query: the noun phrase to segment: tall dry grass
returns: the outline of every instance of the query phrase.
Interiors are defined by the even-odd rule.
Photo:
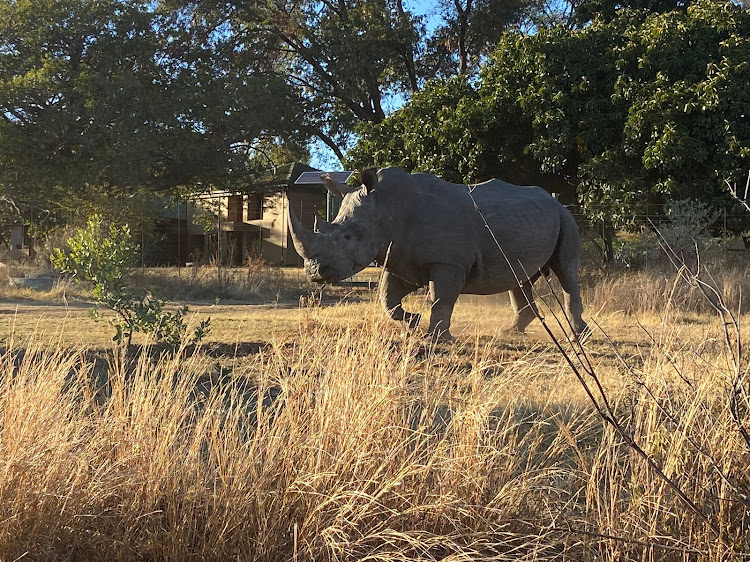
[[[507,554],[510,559],[553,557],[568,547],[545,539],[543,498],[551,476],[565,471],[564,439],[544,439],[552,412],[520,415],[501,380],[484,378],[481,365],[467,374],[456,369],[432,370],[432,359],[420,359],[417,340],[391,338],[392,353],[383,353],[383,340],[361,326],[331,333],[303,333],[299,346],[289,350],[278,347],[250,367],[255,397],[242,379],[205,393],[195,393],[209,366],[200,358],[151,361],[144,354],[131,373],[111,369],[107,388],[96,388],[91,381],[92,364],[82,352],[26,350],[21,359],[10,349],[2,359],[4,379],[0,397],[3,477],[0,483],[0,558],[118,559],[321,559],[395,559],[443,558],[450,555],[471,559]],[[574,428],[586,422],[585,416],[557,422]]]
[[[134,285],[146,289],[161,298],[172,300],[202,302],[212,302],[218,299],[223,301],[264,302],[294,298],[310,290],[311,285],[300,268],[284,268],[267,266],[263,262],[255,260],[241,267],[190,266],[181,268],[169,267],[139,268],[130,272],[130,278]]]
[[[728,368],[718,326],[697,348],[672,324],[665,324],[639,369],[623,367],[620,386],[609,388],[618,415],[643,447],[707,514],[708,522],[690,513],[678,497],[623,444],[622,437],[596,417],[587,401],[566,398],[566,388],[577,385],[560,358],[535,350],[508,360],[493,351],[498,341],[477,341],[437,348],[372,316],[338,328],[326,323],[324,310],[305,311],[295,340],[275,342],[255,357],[235,358],[231,375],[201,355],[157,359],[144,352],[130,367],[106,366],[83,350],[41,349],[40,338],[9,346],[0,359],[0,559],[137,560],[610,560],[729,560],[749,550],[747,511],[749,452],[740,439],[727,404]]]
[[[590,272],[585,272],[583,278],[583,296],[585,305],[588,310],[622,311],[629,315],[640,314],[660,314],[667,306],[685,313],[712,314],[713,308],[700,291],[681,280],[676,274],[676,270],[671,264],[659,267],[651,267],[639,270],[614,271],[603,274],[594,275]],[[703,269],[710,277],[727,305],[734,310],[747,311],[750,301],[741,297],[750,294],[750,278],[747,274],[748,269],[746,264],[729,265],[723,264],[712,264]]]

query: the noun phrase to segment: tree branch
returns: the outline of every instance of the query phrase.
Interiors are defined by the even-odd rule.
[[[748,173],[748,179],[745,187],[744,194],[740,197],[736,182],[734,184],[730,184],[728,180],[725,181],[733,198],[741,204],[750,212],[750,203],[748,200],[748,196],[750,189],[750,170]]]

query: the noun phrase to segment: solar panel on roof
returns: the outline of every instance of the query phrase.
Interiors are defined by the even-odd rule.
[[[324,172],[326,171],[308,171],[303,173],[296,179],[295,184],[322,184],[321,175],[327,174],[331,176],[332,179],[338,183],[344,184],[354,173],[350,171]]]

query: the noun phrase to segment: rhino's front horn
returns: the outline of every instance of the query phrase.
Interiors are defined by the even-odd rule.
[[[305,259],[308,259],[315,254],[315,248],[317,241],[315,233],[300,223],[293,210],[291,204],[288,204],[288,210],[289,226],[290,232],[294,246],[298,254]]]
[[[328,222],[317,215],[315,216],[314,231],[316,233],[323,233],[323,234],[331,232],[335,228],[333,224]]]
[[[336,181],[328,174],[321,174],[321,178],[323,183],[330,193],[336,196],[344,196],[347,194],[358,190],[358,188],[352,188],[346,185],[340,183]]]

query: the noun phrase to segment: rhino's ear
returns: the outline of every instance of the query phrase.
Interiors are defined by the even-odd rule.
[[[328,174],[321,174],[321,179],[324,185],[331,194],[335,196],[344,196],[349,193],[358,190],[358,188],[352,188],[344,184],[341,184],[332,179],[332,177]]]
[[[376,168],[368,168],[360,171],[360,182],[364,185],[365,189],[365,193],[368,194],[373,190],[378,182],[377,173]]]

